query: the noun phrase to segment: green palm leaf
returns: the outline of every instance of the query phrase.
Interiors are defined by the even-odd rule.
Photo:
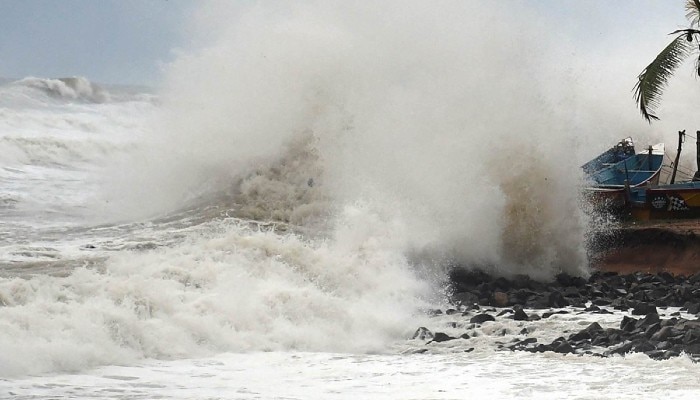
[[[668,79],[678,67],[693,51],[692,42],[687,40],[688,34],[682,33],[677,37],[665,48],[656,57],[642,72],[638,77],[638,81],[634,87],[635,99],[640,109],[641,114],[648,122],[659,119],[653,113],[659,105],[661,96],[667,85]]]

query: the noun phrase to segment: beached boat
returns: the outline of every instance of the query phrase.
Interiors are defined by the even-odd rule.
[[[614,146],[590,161],[581,166],[581,167],[586,174],[592,174],[618,162],[635,155],[635,150],[633,141],[631,137],[624,138]]]
[[[641,188],[630,191],[630,211],[632,219],[642,221],[660,219],[667,219],[700,218],[700,181],[687,182],[662,185],[646,188]]]
[[[625,159],[613,165],[606,166],[589,174],[591,185],[586,191],[588,202],[598,209],[640,221],[664,219],[677,219],[700,218],[700,171],[695,173],[692,181],[675,182],[676,173],[683,143],[685,139],[685,131],[680,131],[678,148],[669,185],[658,183],[663,160],[663,144],[649,147],[645,154],[639,153]],[[696,144],[698,168],[700,169],[700,141]]]
[[[678,151],[675,160],[670,184],[654,186],[646,188],[633,189],[629,191],[630,207],[630,215],[632,219],[640,221],[664,219],[681,219],[700,218],[700,138],[700,131],[697,132],[696,141],[696,158],[698,169],[690,181],[682,182],[675,182],[675,178],[683,142],[685,141],[685,131],[679,131]]]
[[[591,188],[598,189],[624,189],[626,186],[631,187],[637,187],[643,185],[656,185],[658,184],[664,156],[664,144],[661,143],[654,146],[650,146],[642,152],[624,158],[620,161],[602,166],[602,168],[592,173],[588,174],[588,178],[591,184]]]
[[[582,167],[587,174],[589,185],[584,192],[587,201],[595,210],[603,210],[615,213],[621,213],[626,211],[630,204],[630,189],[658,185],[664,158],[664,143],[648,147],[644,152],[629,154],[630,147],[634,151],[631,139],[627,138],[611,149],[585,164]],[[604,162],[600,160],[610,160],[615,162]],[[624,144],[628,144],[628,148],[623,148]],[[620,149],[615,153],[616,148]]]

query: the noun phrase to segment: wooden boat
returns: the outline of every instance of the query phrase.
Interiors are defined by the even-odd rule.
[[[630,202],[630,210],[632,219],[642,221],[658,219],[671,219],[700,218],[700,181],[687,182],[662,185],[646,188],[631,191]]]
[[[604,210],[614,213],[624,212],[630,202],[629,194],[631,189],[646,186],[658,185],[664,158],[664,143],[653,146],[649,146],[645,151],[631,155],[623,152],[619,161],[611,163],[598,162],[597,160],[610,159],[610,154],[603,153],[595,159],[585,164],[583,168],[587,166],[589,171],[588,176],[589,185],[584,192],[585,200],[596,210]]]
[[[696,145],[698,169],[692,181],[675,183],[675,178],[681,151],[685,136],[685,131],[680,131],[678,148],[670,183],[659,185],[659,179],[663,158],[663,145],[650,146],[644,158],[641,153],[589,174],[592,183],[587,192],[589,201],[599,210],[603,210],[639,221],[666,219],[679,219],[700,218],[700,139]],[[699,130],[696,137],[700,138]]]
[[[683,143],[685,138],[685,131],[679,131],[679,137],[678,148],[670,183],[665,185],[657,185],[650,187],[630,190],[630,214],[632,219],[640,221],[663,219],[683,219],[700,218],[700,130],[696,134],[696,158],[698,169],[691,181],[675,183],[675,179]]]
[[[633,141],[631,137],[624,138],[614,146],[590,161],[581,166],[585,173],[590,175],[607,167],[632,156],[635,154],[635,150]]]
[[[653,146],[649,146],[644,152],[638,153],[611,164],[605,165],[600,169],[588,175],[589,180],[592,188],[603,189],[623,189],[627,186],[632,187],[637,187],[643,185],[654,185],[658,184],[664,155],[664,144],[662,143]]]

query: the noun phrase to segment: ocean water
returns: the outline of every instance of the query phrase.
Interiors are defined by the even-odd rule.
[[[622,315],[565,314],[534,322],[497,321],[474,329],[452,316],[430,317],[426,310],[446,307],[447,269],[457,263],[507,275],[523,273],[545,279],[559,272],[588,275],[585,243],[590,221],[578,202],[581,156],[601,151],[579,138],[554,87],[568,78],[565,72],[540,69],[552,54],[546,44],[514,42],[506,30],[493,29],[489,44],[478,40],[486,23],[514,27],[527,34],[539,35],[535,15],[526,23],[498,9],[471,2],[454,2],[428,12],[422,4],[345,5],[312,3],[291,9],[264,6],[204,13],[193,29],[211,40],[199,48],[186,51],[166,68],[164,83],[156,89],[94,83],[82,77],[4,79],[0,84],[0,398],[232,399],[275,398],[448,398],[551,399],[696,398],[700,390],[697,365],[686,357],[654,362],[643,355],[607,358],[498,351],[498,344],[522,337],[523,327],[543,343],[594,322],[616,327]],[[429,344],[411,336],[420,326],[458,336],[470,328],[471,339]],[[523,59],[516,74],[512,71],[512,57]],[[540,61],[527,61],[531,51],[541,52]],[[393,12],[392,26],[380,15]]]

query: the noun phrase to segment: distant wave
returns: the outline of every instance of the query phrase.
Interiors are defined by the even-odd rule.
[[[86,101],[96,103],[103,103],[110,100],[110,95],[105,89],[83,77],[69,77],[53,79],[31,77],[27,77],[16,82],[18,84],[41,90],[50,96],[55,98]]]

